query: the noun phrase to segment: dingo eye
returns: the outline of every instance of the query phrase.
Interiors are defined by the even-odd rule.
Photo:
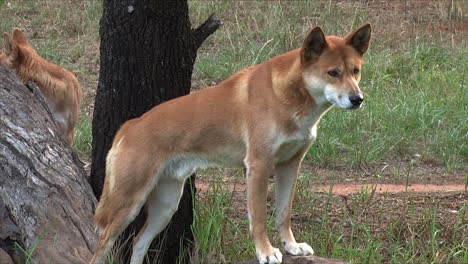
[[[338,78],[339,73],[338,72],[333,70],[334,71],[329,71],[327,72],[328,74],[329,75],[336,78],[337,76]]]
[[[354,68],[354,74],[358,74],[360,71],[360,70],[356,68],[355,70]]]

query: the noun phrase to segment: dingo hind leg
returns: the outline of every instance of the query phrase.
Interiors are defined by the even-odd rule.
[[[166,165],[166,169],[162,173],[161,178],[153,189],[149,196],[146,204],[148,216],[143,228],[140,231],[134,241],[133,251],[131,259],[131,264],[138,264],[142,263],[149,247],[154,238],[165,228],[176,211],[183,193],[183,188],[185,181],[193,172],[197,164],[194,162],[187,160],[176,160],[171,161]]]
[[[139,157],[134,159],[118,159],[117,155],[115,150],[111,149],[108,154],[105,183],[101,199],[96,210],[95,219],[96,223],[102,231],[100,235],[96,251],[91,262],[92,264],[103,263],[117,238],[136,217],[145,203],[159,176],[158,166],[153,169],[144,167],[143,157]],[[132,171],[125,169],[130,168],[129,164],[137,165]],[[138,157],[134,155],[128,155],[131,157]]]
[[[104,263],[106,257],[118,237],[135,218],[144,204],[145,198],[141,199],[127,199],[126,201],[122,201],[122,199],[118,199],[121,204],[117,205],[100,202],[98,209],[96,211],[96,222],[101,230],[97,247],[91,263],[93,264]],[[110,199],[114,201],[117,199],[111,195]]]
[[[68,142],[70,146],[73,145],[74,139],[74,128],[72,127],[71,126],[68,130],[68,131],[65,138],[67,142]]]
[[[158,183],[149,196],[146,204],[148,216],[146,221],[143,227],[138,234],[134,241],[133,251],[130,264],[138,264],[142,263],[149,247],[154,238],[167,226],[174,213],[176,212],[183,190],[184,181],[180,181],[179,179],[165,179],[158,182]]]

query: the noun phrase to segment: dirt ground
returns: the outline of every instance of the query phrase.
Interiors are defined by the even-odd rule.
[[[351,195],[359,192],[364,189],[375,189],[375,193],[422,193],[455,192],[468,192],[468,183],[465,182],[468,171],[466,167],[461,169],[453,170],[449,170],[441,164],[431,161],[409,160],[411,161],[386,161],[378,164],[363,168],[355,168],[343,165],[322,167],[313,165],[312,161],[304,161],[301,167],[300,174],[304,176],[310,176],[312,179],[314,191],[321,192],[328,192],[332,187],[332,193],[339,195]],[[227,170],[222,177],[222,181],[228,185],[231,190],[234,188],[239,191],[244,191],[246,188],[244,179],[240,179],[242,172],[237,170]],[[207,191],[209,187],[209,181],[202,177],[197,180],[197,188],[202,192]],[[270,179],[270,183],[273,184],[273,179]]]

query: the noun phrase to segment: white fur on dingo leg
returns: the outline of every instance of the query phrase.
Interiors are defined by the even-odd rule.
[[[303,256],[312,255],[314,254],[314,250],[306,243],[287,243],[284,247],[286,251],[292,255],[297,256]]]
[[[257,257],[259,261],[260,264],[278,264],[282,263],[282,254],[279,250],[278,248],[273,248],[273,252],[269,254],[267,254],[257,253]]]

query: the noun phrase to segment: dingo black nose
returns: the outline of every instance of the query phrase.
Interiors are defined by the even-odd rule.
[[[363,99],[362,97],[353,95],[354,96],[350,96],[349,99],[351,103],[353,106],[357,106],[361,105],[362,101],[363,103]]]

